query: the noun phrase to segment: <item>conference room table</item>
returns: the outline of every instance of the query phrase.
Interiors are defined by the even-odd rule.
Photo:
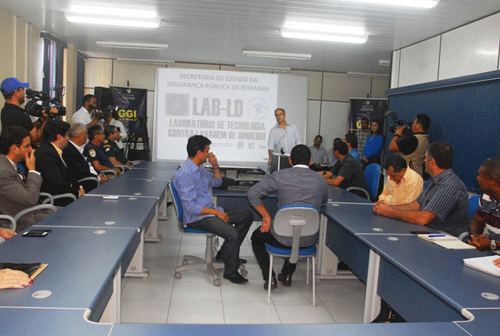
[[[152,212],[145,213],[146,218],[134,228],[132,224],[120,224],[121,217],[113,217],[114,225],[98,222],[85,224],[85,215],[69,225],[71,208],[78,209],[77,203],[114,202],[102,196],[86,196],[47,219],[39,228],[52,229],[51,233],[43,238],[16,236],[0,246],[0,254],[5,262],[41,262],[50,264],[35,280],[32,285],[23,289],[2,290],[0,294],[0,334],[83,335],[159,335],[165,334],[188,335],[195,333],[237,335],[245,334],[300,335],[311,333],[318,335],[485,335],[497,334],[500,329],[500,308],[497,300],[491,300],[500,290],[500,279],[463,266],[461,258],[488,254],[473,250],[447,250],[418,238],[410,232],[419,226],[374,215],[369,202],[335,187],[329,190],[329,203],[321,210],[327,225],[326,238],[330,248],[345,257],[342,258],[367,285],[402,313],[412,323],[338,325],[334,324],[314,325],[166,325],[94,323],[111,315],[110,321],[119,322],[120,278],[130,263],[141,240],[140,233]],[[116,205],[134,201],[158,201],[156,197],[142,199],[133,195],[116,199]],[[137,207],[122,207],[136,222],[140,216],[133,213]],[[375,268],[374,279],[370,284],[370,267]],[[51,295],[43,299],[44,290],[49,290]],[[146,184],[148,180],[142,180],[137,184]],[[342,246],[349,251],[342,253]],[[125,178],[126,174],[115,179]]]
[[[89,197],[85,196],[61,209],[51,216],[36,224],[35,227],[56,227],[89,228],[110,230],[129,229],[134,229],[139,230],[141,237],[140,243],[129,266],[124,276],[133,277],[148,277],[148,271],[143,266],[145,233],[154,219],[158,201],[154,198],[140,198],[133,196],[121,196],[117,198],[108,198],[104,196],[95,196]]]
[[[162,179],[158,180],[150,178],[146,178],[150,169],[139,169],[131,170],[118,177],[110,180],[97,188],[86,194],[86,196],[104,196],[108,198],[124,196],[131,196],[139,198],[153,198],[158,200],[155,217],[152,221],[145,235],[146,242],[159,242],[161,238],[158,234],[158,219],[168,219],[167,212],[167,197],[168,179]],[[169,168],[164,171],[164,176],[170,176],[169,179],[175,174],[175,168]]]

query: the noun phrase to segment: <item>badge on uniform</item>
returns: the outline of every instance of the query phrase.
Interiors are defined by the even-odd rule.
[[[89,150],[89,154],[91,157],[95,157],[96,155],[96,153],[94,149],[90,149],[92,150]]]

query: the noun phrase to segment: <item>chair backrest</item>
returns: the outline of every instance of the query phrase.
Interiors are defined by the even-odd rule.
[[[181,201],[173,181],[169,181],[169,191],[172,198],[173,203],[176,214],[176,216],[178,220],[178,226],[179,230],[184,231],[185,225],[184,227],[183,218],[183,211]]]
[[[368,190],[367,190],[372,200],[375,200],[378,191],[381,169],[380,164],[373,163],[366,166],[364,173],[366,182]]]
[[[475,195],[469,198],[470,213],[470,217],[472,218],[475,215],[476,211],[479,206],[481,195]]]
[[[293,241],[292,246],[292,250],[290,258],[290,263],[296,263],[298,258],[299,245],[301,236],[308,236],[316,234],[319,229],[319,221],[320,217],[319,212],[315,207],[304,205],[291,205],[280,208],[274,219],[273,226],[274,230],[278,235],[292,237]]]

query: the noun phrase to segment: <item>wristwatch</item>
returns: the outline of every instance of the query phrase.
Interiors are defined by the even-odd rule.
[[[495,240],[491,240],[490,245],[490,247],[492,251],[497,250],[496,242]]]

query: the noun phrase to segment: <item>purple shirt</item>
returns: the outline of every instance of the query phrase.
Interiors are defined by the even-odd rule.
[[[214,208],[221,211],[225,211],[220,207],[215,207],[212,198],[210,191],[210,187],[219,187],[222,183],[222,179],[216,177],[212,174],[207,172],[203,165],[198,166],[188,158],[176,172],[174,178],[174,183],[180,198],[184,215],[183,221],[185,224],[194,222],[213,215],[200,215],[203,208]]]

